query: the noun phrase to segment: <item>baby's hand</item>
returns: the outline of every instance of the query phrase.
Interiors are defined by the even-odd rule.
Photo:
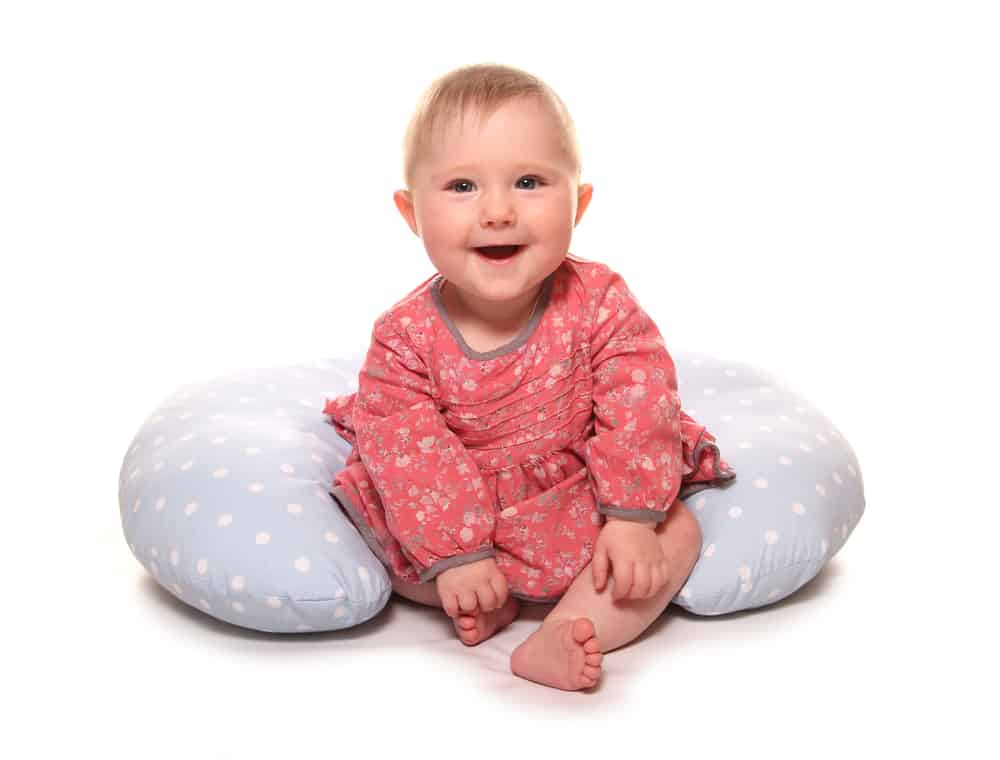
[[[597,537],[592,563],[594,587],[600,593],[605,587],[608,576],[608,565],[610,560],[614,579],[613,599],[644,599],[655,595],[668,580],[668,563],[655,530],[656,523],[609,519]]]
[[[484,613],[501,608],[508,599],[508,583],[492,557],[448,569],[436,577],[436,588],[443,607],[449,617],[456,618],[461,614],[470,615],[477,611]]]

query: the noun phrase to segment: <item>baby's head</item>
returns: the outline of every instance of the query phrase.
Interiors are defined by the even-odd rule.
[[[436,79],[423,94],[409,122],[403,142],[403,173],[407,188],[413,190],[416,169],[422,159],[427,159],[434,149],[434,138],[446,139],[445,130],[457,122],[460,128],[464,118],[480,116],[488,119],[500,107],[507,103],[521,99],[530,99],[547,108],[552,118],[550,128],[556,130],[562,151],[571,163],[578,182],[582,168],[581,157],[574,123],[563,101],[545,82],[522,70],[507,66],[491,64],[477,64],[456,69]]]
[[[404,173],[407,189],[394,193],[396,205],[413,232],[420,237],[434,266],[469,299],[516,306],[556,269],[568,253],[572,232],[589,204],[593,187],[580,184],[581,163],[574,125],[562,100],[544,82],[521,70],[501,65],[475,65],[457,69],[436,80],[425,93],[411,119],[404,141]],[[483,252],[482,246],[517,246],[516,253],[500,248]]]

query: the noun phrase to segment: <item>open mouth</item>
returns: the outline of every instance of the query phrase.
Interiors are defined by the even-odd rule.
[[[476,247],[475,250],[482,255],[487,258],[498,260],[509,258],[520,252],[526,246],[522,245],[496,245],[494,246],[486,246]]]

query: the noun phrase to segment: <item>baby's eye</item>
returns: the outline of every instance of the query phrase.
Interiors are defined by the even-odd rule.
[[[519,185],[517,186],[521,189],[534,189],[540,181],[537,177],[530,176],[526,176],[518,180]],[[530,183],[534,183],[528,187],[521,186],[520,183],[526,181]]]
[[[449,189],[457,189],[461,187],[467,186],[472,187],[472,183],[468,181],[464,180],[456,180],[449,185]],[[467,192],[464,190],[457,190],[461,193]]]

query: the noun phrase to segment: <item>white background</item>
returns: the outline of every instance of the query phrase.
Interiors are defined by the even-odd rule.
[[[996,592],[996,260],[1000,250],[1000,61],[996,5],[984,2],[480,3],[10,2],[0,5],[0,311],[5,345],[2,448],[7,491],[3,545],[7,724],[0,737],[8,756],[291,757],[348,752],[594,754],[830,756],[856,751],[986,751],[995,696],[997,630],[987,620]],[[255,637],[201,624],[155,596],[121,536],[117,505],[117,470],[133,435],[152,408],[179,386],[237,369],[344,355],[363,349],[376,314],[434,271],[391,201],[401,182],[401,142],[406,120],[424,87],[451,67],[497,61],[535,72],[559,91],[576,121],[593,198],[571,250],[621,271],[674,350],[697,350],[759,365],[781,376],[832,419],[859,454],[869,508],[854,535],[803,602],[742,617],[678,621],[630,651],[635,672],[615,672],[608,654],[605,695],[524,694],[500,662],[485,690],[472,659],[449,655],[446,667],[419,648],[365,649],[363,637]]]

